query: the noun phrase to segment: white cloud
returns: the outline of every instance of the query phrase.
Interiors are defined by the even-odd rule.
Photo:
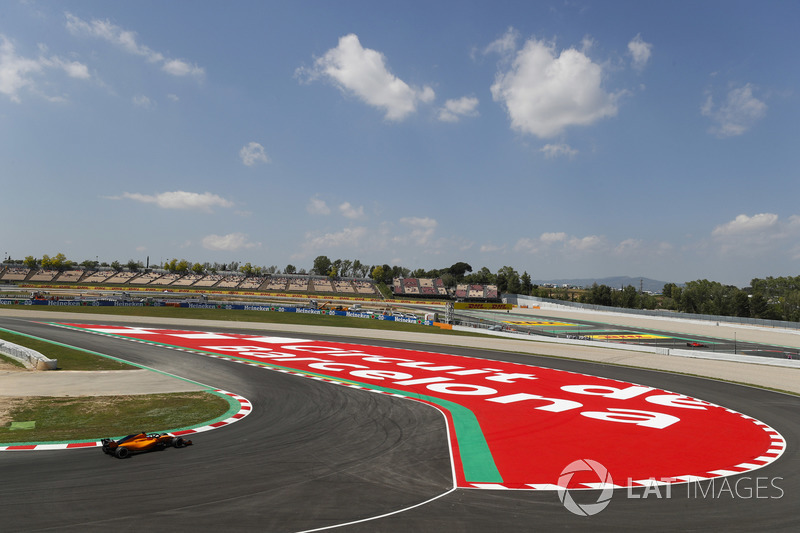
[[[35,59],[27,58],[17,54],[13,43],[3,35],[0,35],[0,93],[7,95],[13,102],[17,103],[21,101],[20,92],[26,88],[39,95],[33,75],[42,75],[46,69],[60,69],[70,77],[76,79],[87,79],[91,77],[87,66],[79,62],[65,60],[57,56],[44,57],[43,55]],[[46,99],[52,101],[63,101],[63,97],[54,97],[39,94]]]
[[[167,98],[170,100],[174,102],[178,102],[180,99],[177,95],[170,93],[171,94],[167,94]]]
[[[547,144],[539,150],[546,155],[544,156],[549,159],[558,157],[562,156],[573,157],[578,154],[578,150],[573,148],[566,144],[562,143],[560,144]]]
[[[309,214],[316,215],[329,215],[331,212],[325,201],[315,196],[310,199],[308,205],[306,206],[306,210]]]
[[[563,242],[567,240],[567,235],[563,232],[550,232],[548,233],[542,233],[540,237],[540,241],[545,244],[550,245],[560,242]]]
[[[800,216],[794,215],[783,221],[778,215],[770,213],[762,213],[751,216],[743,214],[739,215],[729,222],[716,226],[711,233],[714,244],[719,247],[719,253],[750,257],[768,257],[772,260],[788,254],[793,259],[797,259],[796,255],[800,248],[797,244],[800,240]]]
[[[720,138],[736,136],[743,134],[759,120],[765,116],[767,108],[766,104],[753,96],[753,87],[749,83],[741,87],[733,88],[728,92],[725,102],[718,106],[714,103],[712,95],[708,95],[705,103],[701,108],[701,113],[711,119],[714,124],[708,131]]]
[[[400,223],[411,228],[411,233],[396,237],[395,240],[402,242],[409,242],[421,246],[429,244],[439,223],[434,219],[427,217],[405,217],[400,219]]]
[[[18,93],[23,87],[33,85],[33,80],[28,75],[42,71],[42,65],[37,61],[19,56],[16,54],[13,43],[4,36],[0,36],[1,41],[0,46],[0,92],[9,96],[11,100],[18,103],[20,100]]]
[[[371,106],[384,110],[386,119],[397,121],[402,120],[415,111],[419,102],[427,103],[432,101],[435,95],[433,89],[427,86],[421,89],[413,88],[390,72],[387,67],[384,54],[371,49],[363,48],[355,34],[350,34],[340,38],[337,47],[329,50],[321,57],[317,59],[311,69],[299,68],[296,75],[304,75],[310,81],[323,78],[333,83],[344,92],[352,94]]]
[[[444,106],[439,110],[438,119],[445,122],[458,122],[463,117],[473,117],[478,115],[477,108],[479,102],[476,97],[464,97],[457,99],[451,99],[446,101]]]
[[[492,253],[503,252],[506,246],[496,245],[492,243],[488,243],[480,246],[480,253]]]
[[[636,239],[630,238],[620,242],[614,249],[615,254],[623,255],[632,253],[636,253],[641,249],[643,245],[643,241]]]
[[[517,48],[517,42],[519,38],[519,32],[512,27],[510,27],[503,36],[494,41],[487,46],[484,51],[484,54],[495,53],[499,54],[502,56],[508,56],[514,52]]]
[[[513,251],[518,252],[523,252],[532,254],[537,253],[540,249],[540,243],[532,238],[524,237],[519,239],[513,248]]]
[[[368,232],[366,227],[356,227],[352,228],[346,228],[338,232],[314,236],[310,233],[306,235],[306,241],[303,245],[307,252],[319,251],[323,251],[330,248],[335,248],[347,246],[357,248],[366,236]]]
[[[151,99],[144,95],[137,95],[132,98],[133,104],[138,107],[145,109],[152,109],[155,107],[155,103]]]
[[[203,76],[205,72],[203,68],[193,65],[181,60],[175,59],[165,61],[162,67],[162,70],[174,76],[186,76],[191,75],[197,77]]]
[[[174,76],[193,76],[201,79],[205,74],[205,70],[201,67],[194,65],[182,60],[173,58],[166,58],[163,54],[137,42],[137,36],[135,32],[123,29],[107,20],[94,19],[90,21],[86,21],[70,13],[65,13],[66,21],[66,27],[70,33],[76,36],[99,38],[116,46],[130,54],[145,58],[147,62],[155,64],[160,63],[163,71]]]
[[[211,208],[215,206],[224,207],[232,207],[234,203],[219,196],[208,192],[202,193],[196,193],[181,191],[173,191],[152,195],[146,195],[138,193],[123,193],[122,198],[130,199],[144,203],[152,203],[164,209],[173,209],[196,210],[207,212],[211,212]]]
[[[712,232],[712,236],[717,237],[744,235],[758,233],[762,233],[777,226],[779,215],[768,213],[762,213],[750,217],[744,214],[739,215],[733,220],[721,225],[716,226]]]
[[[652,44],[643,41],[640,34],[637,34],[628,44],[628,50],[632,58],[632,65],[634,69],[640,71],[644,69],[650,59],[652,51]]]
[[[347,218],[353,219],[364,218],[364,210],[362,205],[357,208],[353,206],[348,202],[344,202],[339,206],[339,210],[341,214]]]
[[[513,249],[516,252],[523,252],[532,254],[544,251],[555,244],[567,241],[567,234],[563,232],[545,232],[540,235],[538,239],[533,239],[526,237],[520,238],[515,245]]]
[[[514,130],[535,135],[541,138],[550,138],[561,134],[567,127],[589,125],[597,121],[617,114],[617,102],[622,93],[607,93],[602,87],[604,75],[603,68],[589,59],[584,53],[573,48],[561,51],[557,56],[554,44],[531,39],[518,51],[509,68],[498,73],[491,89],[493,99],[505,106]]]
[[[598,251],[607,247],[605,239],[602,237],[594,235],[590,235],[582,238],[574,237],[567,242],[568,248],[579,251]]]
[[[257,162],[267,163],[270,161],[267,155],[266,155],[264,147],[260,144],[256,142],[250,142],[240,150],[239,154],[242,161],[246,166],[254,166]]]
[[[217,251],[235,251],[243,249],[261,248],[261,243],[249,242],[246,234],[240,233],[232,233],[223,236],[212,234],[203,238],[202,245],[205,249]]]

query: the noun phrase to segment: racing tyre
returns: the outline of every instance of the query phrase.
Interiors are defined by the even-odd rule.
[[[177,437],[179,438],[176,438],[174,445],[176,448],[180,448],[185,446],[186,445],[184,439],[181,437]]]
[[[122,459],[126,458],[130,455],[130,451],[125,447],[118,447],[115,452],[115,456],[118,458]]]

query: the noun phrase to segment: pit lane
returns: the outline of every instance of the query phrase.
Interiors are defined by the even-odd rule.
[[[202,530],[255,528],[272,531],[295,531],[361,520],[399,510],[439,497],[427,504],[374,521],[351,524],[346,530],[416,530],[483,531],[503,529],[560,528],[624,529],[650,523],[658,529],[752,529],[756,527],[796,529],[798,523],[790,502],[800,489],[796,467],[798,460],[797,398],[766,391],[697,378],[589,363],[463,348],[438,346],[434,351],[546,366],[657,386],[712,401],[761,419],[780,431],[790,444],[786,454],[776,463],[759,471],[759,476],[782,477],[783,498],[687,498],[629,498],[624,494],[615,494],[613,503],[602,513],[587,519],[569,514],[553,493],[452,490],[444,420],[441,414],[423,404],[307,380],[171,351],[168,357],[161,348],[60,330],[26,321],[3,321],[5,327],[102,352],[239,393],[253,400],[254,413],[241,422],[203,437],[196,446],[179,454],[150,454],[132,461],[110,463],[90,452],[74,452],[66,456],[51,452],[36,452],[35,457],[0,456],[4,478],[0,506],[11,531],[46,529],[105,529],[126,526],[132,518],[143,526],[181,525]],[[20,512],[31,497],[54,512],[31,515]],[[431,350],[430,346],[371,340],[369,344]],[[106,506],[96,504],[122,485],[127,487]],[[327,337],[331,340],[365,344],[362,340]],[[534,450],[520,450],[521,454],[537,454]]]

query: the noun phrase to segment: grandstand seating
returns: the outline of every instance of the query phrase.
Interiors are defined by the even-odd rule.
[[[231,275],[224,276],[220,282],[218,283],[217,287],[222,288],[236,288],[244,279],[244,277],[240,275],[235,274]]]
[[[362,279],[332,279],[303,275],[274,276],[262,277],[246,277],[238,273],[216,274],[198,274],[194,273],[182,274],[160,271],[139,272],[104,270],[88,270],[76,269],[60,273],[55,270],[39,269],[35,270],[21,267],[0,268],[0,281],[26,281],[80,283],[88,285],[99,284],[107,284],[141,286],[211,288],[277,292],[312,292],[351,295],[374,296],[379,293],[372,280]],[[433,280],[426,280],[424,284],[426,289],[426,294],[438,292],[439,288]],[[410,291],[419,290],[419,283],[408,283]]]
[[[31,270],[28,268],[12,267],[8,267],[3,273],[0,277],[0,280],[5,281],[22,281],[26,279],[29,274]]]
[[[150,272],[139,275],[129,281],[130,284],[141,285],[145,285],[150,284],[162,276],[160,273]]]
[[[205,276],[201,279],[194,283],[194,287],[211,287],[215,286],[222,280],[224,276],[217,274],[210,274]]]
[[[402,296],[420,296],[436,298],[448,297],[448,293],[441,278],[406,278],[402,279],[394,279],[392,287],[395,295]]]
[[[284,277],[271,277],[268,281],[265,290],[270,291],[275,291],[282,292],[286,290],[289,283],[289,279]]]
[[[291,278],[288,287],[288,291],[295,292],[308,292],[309,280],[306,276],[301,278]]]
[[[352,283],[355,288],[357,293],[367,295],[373,295],[378,294],[378,291],[373,283],[369,281],[361,280],[354,280]]]
[[[28,279],[28,281],[44,282],[48,282],[53,280],[58,274],[58,270],[40,270],[33,273]]]
[[[115,272],[113,271],[96,271],[88,274],[83,280],[84,283],[91,284],[103,283],[107,281],[110,277],[114,276]]]
[[[79,281],[84,274],[84,270],[71,270],[69,271],[65,271],[60,274],[57,279],[58,282],[75,283]]]
[[[178,279],[171,284],[174,286],[181,286],[185,287],[187,286],[191,286],[205,277],[201,274],[192,274],[188,274]]]
[[[259,288],[264,282],[266,278],[260,277],[248,277],[237,287],[241,290],[255,290]]]
[[[137,272],[132,272],[120,271],[109,277],[105,281],[105,283],[123,284],[128,283],[131,279],[135,278],[138,274]]]
[[[313,292],[334,292],[333,285],[329,279],[312,279],[311,282]]]

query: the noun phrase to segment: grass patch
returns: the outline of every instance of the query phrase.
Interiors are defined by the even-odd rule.
[[[97,440],[101,438],[121,436],[140,431],[152,432],[163,431],[197,425],[222,416],[229,410],[230,406],[226,399],[212,393],[198,392],[148,395],[92,397],[31,397],[23,401],[9,402],[3,417],[6,422],[0,429],[0,443],[39,442],[82,440]],[[35,422],[35,428],[11,430],[11,422]]]
[[[0,329],[0,339],[32,349],[52,359],[58,359],[58,370],[80,370],[84,371],[107,370],[117,370],[136,369],[133,366],[114,360],[79,350],[73,349],[50,342],[29,337],[25,335],[10,332]],[[25,366],[15,360],[7,358],[23,367]]]

